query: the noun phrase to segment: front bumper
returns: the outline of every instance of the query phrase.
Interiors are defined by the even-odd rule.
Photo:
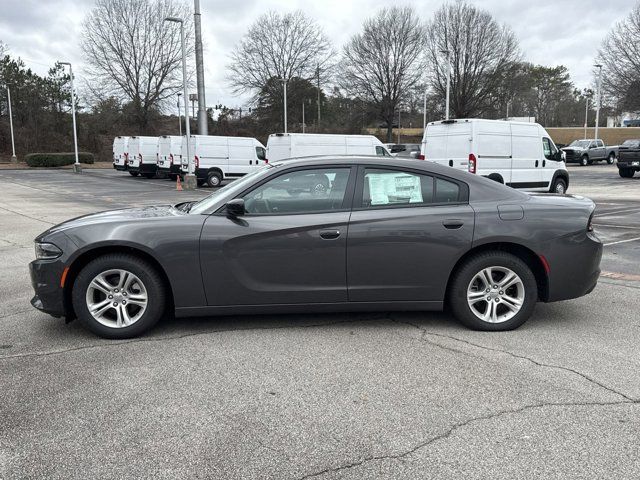
[[[42,311],[55,317],[67,316],[64,298],[64,290],[60,284],[62,274],[64,270],[64,264],[58,260],[34,260],[29,265],[30,274],[32,286],[35,294],[31,301],[32,306]]]
[[[640,161],[636,160],[632,161],[618,161],[617,164],[618,169],[632,169],[638,171],[640,171]]]

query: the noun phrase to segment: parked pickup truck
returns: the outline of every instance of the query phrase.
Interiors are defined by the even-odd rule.
[[[600,139],[585,139],[583,140],[576,140],[567,146],[561,149],[566,155],[566,163],[578,163],[582,166],[586,166],[591,164],[595,161],[607,161],[608,164],[613,164],[617,158],[619,146],[605,146],[604,142]]]
[[[635,172],[640,171],[640,139],[632,139],[630,140],[625,140],[619,148],[618,161],[617,166],[619,171],[619,175],[624,178],[630,178],[634,176]]]

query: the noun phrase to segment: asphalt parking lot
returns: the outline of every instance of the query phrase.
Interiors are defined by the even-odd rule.
[[[471,332],[456,324],[447,313],[395,313],[259,316],[166,320],[145,337],[124,341],[101,340],[72,323],[49,317],[30,307],[31,289],[27,265],[34,258],[32,239],[52,225],[72,217],[105,209],[193,200],[211,191],[178,192],[169,180],[136,178],[109,170],[87,170],[80,176],[67,171],[0,170],[0,478],[314,478],[638,478],[640,474],[640,312],[640,178],[620,179],[614,166],[570,167],[570,191],[596,200],[595,229],[605,245],[601,279],[594,293],[573,301],[537,305],[533,318],[517,331],[498,333]]]

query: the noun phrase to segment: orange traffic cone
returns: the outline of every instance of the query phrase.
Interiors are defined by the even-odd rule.
[[[179,176],[177,176],[176,189],[178,191],[183,191],[182,185],[181,184],[181,177]]]

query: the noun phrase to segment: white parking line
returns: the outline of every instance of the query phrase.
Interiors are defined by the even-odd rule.
[[[594,223],[593,225],[599,227],[613,228],[617,228],[635,230],[640,230],[640,226],[626,226],[622,225],[602,224],[598,224]]]
[[[611,215],[614,215],[622,213],[629,213],[638,211],[638,207],[637,206],[632,208],[628,208],[624,210],[615,211],[611,212],[604,212],[599,214],[595,214],[594,217],[599,217]]]
[[[617,241],[609,243],[605,243],[604,246],[608,246],[625,243],[636,241],[640,240],[640,237],[636,237],[636,238],[629,239]]]

